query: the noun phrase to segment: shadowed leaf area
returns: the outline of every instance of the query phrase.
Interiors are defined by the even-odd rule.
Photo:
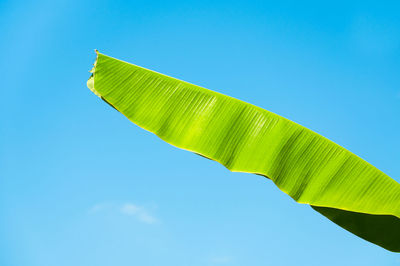
[[[394,252],[400,252],[400,219],[391,215],[374,215],[347,211],[338,209],[323,207],[311,206],[312,208],[328,218],[328,219],[352,233],[362,238],[387,249]]]
[[[337,224],[362,238],[392,251],[399,252],[400,208],[400,184],[378,169],[354,154],[324,137],[294,122],[261,108],[239,100],[162,74],[97,53],[97,59],[87,84],[94,93],[140,127],[155,134],[163,140],[179,148],[190,151],[220,163],[232,171],[258,174],[269,178],[284,192],[299,203],[308,204]]]

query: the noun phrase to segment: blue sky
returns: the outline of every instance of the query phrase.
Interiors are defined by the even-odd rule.
[[[329,138],[365,159],[400,182],[400,22],[398,1],[267,1],[81,1],[1,0],[0,5],[0,69],[1,73],[0,138],[0,265],[14,266],[163,265],[167,266],[290,265],[400,265],[400,256],[355,237],[304,205],[297,204],[266,179],[255,175],[230,172],[219,164],[171,146],[133,124],[86,89],[86,81],[95,58],[94,50],[221,92],[262,107],[295,121]]]

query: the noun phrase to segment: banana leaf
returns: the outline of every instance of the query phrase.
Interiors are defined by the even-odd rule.
[[[97,52],[97,58],[87,85],[94,93],[140,127],[153,133],[165,141],[177,147],[193,152],[220,163],[231,171],[252,173],[264,176],[270,179],[284,192],[299,203],[308,204],[315,210],[343,228],[364,239],[393,252],[400,252],[400,184],[373,166],[344,148],[322,136],[298,124],[271,112],[228,96],[110,57]]]

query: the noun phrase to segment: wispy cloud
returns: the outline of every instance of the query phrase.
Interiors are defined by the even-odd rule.
[[[133,216],[137,218],[140,221],[148,224],[152,224],[156,222],[157,220],[151,215],[148,212],[144,207],[140,206],[130,203],[125,203],[120,207],[120,211],[121,213],[129,216]]]
[[[112,207],[112,205],[108,203],[98,203],[100,204],[96,204],[89,209],[88,213],[90,214],[94,213],[99,212]]]
[[[227,264],[231,262],[233,262],[233,258],[230,256],[215,256],[210,259],[210,260],[212,263],[219,264]]]
[[[115,212],[116,211],[121,214],[126,216],[130,216],[133,217],[139,221],[148,224],[153,224],[157,222],[158,220],[143,206],[138,205],[128,202],[123,204],[102,203],[96,204],[89,209],[88,214],[92,214],[105,211],[111,211]]]

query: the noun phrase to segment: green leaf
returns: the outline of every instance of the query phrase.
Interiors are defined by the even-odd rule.
[[[400,252],[400,184],[370,164],[340,146],[308,129],[280,116],[258,107],[216,92],[131,64],[112,58],[97,52],[97,57],[88,86],[93,92],[124,115],[135,124],[155,134],[165,141],[180,148],[191,151],[218,162],[232,171],[254,173],[270,178],[279,188],[300,203],[311,205],[314,209],[345,229],[373,243],[395,252]]]

